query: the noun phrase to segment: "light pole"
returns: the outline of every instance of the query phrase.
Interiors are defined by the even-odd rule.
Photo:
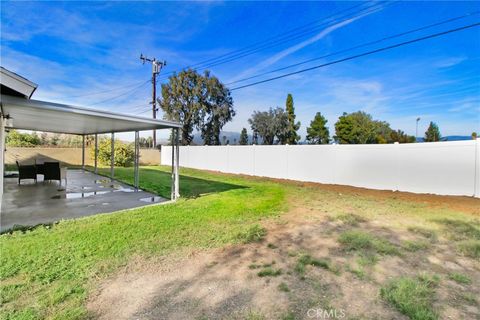
[[[416,134],[415,138],[416,138],[415,142],[417,142],[418,136],[418,124],[421,118],[419,117],[417,117],[416,122]]]

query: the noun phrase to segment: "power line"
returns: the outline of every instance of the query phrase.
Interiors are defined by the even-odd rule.
[[[195,66],[199,66],[195,70],[204,69],[240,59],[260,51],[300,38],[313,32],[316,32],[319,27],[327,27],[336,23],[344,22],[349,19],[355,18],[363,14],[369,13],[380,8],[382,4],[389,2],[387,1],[381,1],[383,2],[375,3],[370,6],[341,17],[336,17],[336,20],[330,21],[334,17],[346,11],[348,11],[364,4],[357,5],[331,15],[321,20],[322,24],[316,26],[313,30],[301,31],[304,33],[294,33],[288,36],[283,35],[282,37],[278,36],[269,39],[279,38],[278,40],[263,41],[223,55],[183,68],[182,70]],[[179,70],[169,72],[165,73],[161,79],[167,78],[169,74],[172,74],[179,71]],[[210,63],[206,64],[204,63],[210,60]],[[338,22],[338,19],[343,19],[342,21]],[[301,26],[295,29],[303,28]],[[395,1],[391,1],[390,3],[397,2]],[[285,34],[292,33],[291,31]]]
[[[260,77],[262,76],[291,68],[311,62],[329,57],[354,50],[359,48],[368,46],[399,37],[409,34],[424,30],[444,24],[452,22],[469,17],[476,15],[480,12],[476,11],[464,15],[445,20],[421,27],[417,28],[404,32],[399,33],[376,40],[358,45],[345,49],[331,53],[318,57],[306,60],[305,61],[290,65],[262,73],[252,76],[226,83],[226,85],[229,85]]]
[[[293,33],[297,30],[300,30],[309,26],[317,24],[320,21],[316,20],[301,26],[291,29],[286,32],[266,39],[262,41],[257,42],[247,46],[240,49],[234,50],[224,54],[217,57],[211,58],[195,64],[185,67],[188,68],[192,68],[196,66],[211,62],[243,51],[256,47],[256,46],[264,44],[265,41],[270,41],[280,37],[283,37],[288,34]],[[339,11],[322,19],[321,21],[331,18],[336,15],[349,11],[363,5],[364,3],[359,4],[355,5],[344,10]]]
[[[237,87],[230,89],[231,91],[253,86],[256,85],[287,77],[293,75],[302,73],[324,67],[355,59],[361,57],[369,55],[399,47],[410,44],[433,38],[456,32],[475,27],[480,26],[480,22],[472,24],[449,30],[429,35],[411,40],[380,48],[378,49],[351,56],[337,60],[322,64],[308,68],[274,77],[260,81]]]
[[[93,103],[89,103],[89,107],[90,106],[101,104],[109,101],[114,100],[118,98],[134,92],[142,87],[146,84],[150,82],[152,80],[148,80],[144,82],[143,82],[138,86],[137,86],[130,90],[115,96],[109,98],[104,100]]]
[[[242,54],[238,54],[232,57],[227,59],[221,60],[217,62],[209,64],[197,69],[205,69],[209,68],[226,63],[237,60],[244,57],[251,55],[266,49],[272,48],[287,42],[301,38],[306,35],[317,32],[319,27],[323,27],[327,28],[336,24],[360,17],[367,14],[374,12],[382,6],[375,4],[363,12],[361,11],[357,12],[357,15],[351,16],[351,14],[346,16],[340,21],[332,21],[327,24],[321,25],[315,29],[283,40],[280,40],[274,43],[265,45],[256,49],[248,51]]]
[[[134,83],[120,87],[118,87],[106,90],[95,92],[84,94],[73,96],[69,96],[63,98],[67,99],[81,97],[96,95],[106,93],[120,90],[134,86],[135,86],[141,83],[140,82],[136,82],[137,83]]]

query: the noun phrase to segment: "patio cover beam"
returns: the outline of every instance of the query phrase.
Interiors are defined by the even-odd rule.
[[[59,133],[84,135],[97,134],[105,134],[113,132],[130,132],[157,129],[168,129],[181,127],[181,123],[147,118],[104,111],[45,101],[33,100],[6,95],[0,95],[3,109],[2,114],[12,120],[8,128]]]

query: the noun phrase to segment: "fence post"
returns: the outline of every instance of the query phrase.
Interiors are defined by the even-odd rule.
[[[480,138],[476,138],[475,143],[475,163],[474,182],[474,197],[480,198]]]

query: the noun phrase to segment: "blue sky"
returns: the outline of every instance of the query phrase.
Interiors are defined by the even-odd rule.
[[[348,19],[340,17],[324,22],[328,16],[356,5],[366,9],[374,3],[337,1],[319,2],[57,2],[11,2],[1,1],[1,65],[26,77],[40,85],[33,98],[75,104],[100,109],[151,116],[147,111],[152,86],[146,82],[151,75],[151,67],[140,63],[140,53],[168,61],[162,72],[171,72],[271,38],[315,21],[319,27],[293,40],[211,68],[211,72],[225,83],[327,54],[478,10],[476,2],[398,2],[382,4]],[[437,123],[443,135],[468,135],[473,131],[480,131],[480,28],[474,28],[438,38],[232,92],[237,116],[224,129],[228,131],[240,131],[254,110],[263,110],[278,106],[284,107],[287,93],[293,94],[298,121],[302,123],[300,134],[304,139],[306,128],[317,111],[327,116],[332,134],[334,123],[342,113],[362,110],[371,113],[374,118],[388,121],[393,128],[400,128],[410,134],[415,134],[415,118],[421,117],[419,131],[422,135],[431,120]],[[293,71],[394,43],[480,21],[479,14],[410,35],[289,69]],[[253,80],[232,85],[247,84]],[[159,76],[163,83],[166,76]]]

